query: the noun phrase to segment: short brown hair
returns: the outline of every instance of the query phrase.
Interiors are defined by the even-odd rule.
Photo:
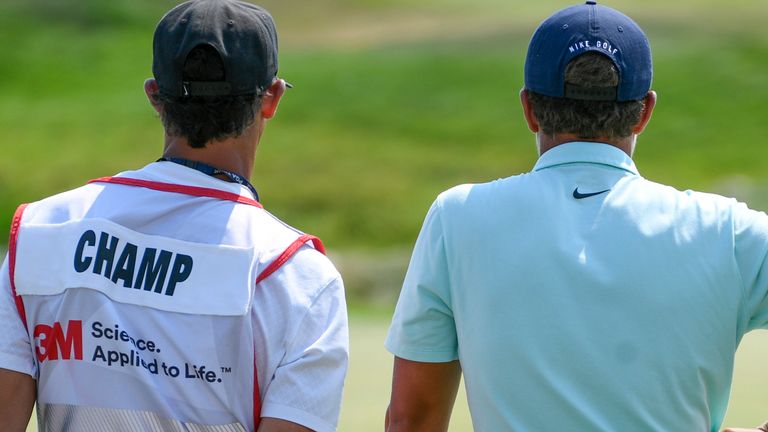
[[[613,139],[630,137],[633,128],[640,120],[644,104],[643,100],[622,102],[581,100],[552,97],[528,91],[529,100],[542,131],[549,135],[564,133],[574,134],[583,139],[595,139],[601,137],[607,137]],[[613,63],[607,56],[594,52],[588,52],[577,57],[567,65],[565,79],[567,83],[585,87],[615,87],[619,81],[618,71]]]

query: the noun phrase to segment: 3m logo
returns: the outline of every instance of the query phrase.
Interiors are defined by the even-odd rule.
[[[41,363],[47,360],[69,360],[73,358],[77,360],[83,360],[83,344],[82,321],[78,320],[70,320],[65,331],[61,323],[57,322],[52,326],[41,324],[36,325],[34,329],[35,350],[38,361]]]

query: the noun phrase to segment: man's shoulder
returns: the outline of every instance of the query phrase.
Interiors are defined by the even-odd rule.
[[[82,186],[55,194],[29,203],[24,213],[25,221],[33,220],[43,223],[55,223],[65,221],[78,215],[86,214],[91,200],[87,199],[94,190],[93,185],[86,184]]]
[[[322,253],[318,250],[322,244],[322,239],[316,237],[303,231],[293,227],[267,211],[259,212],[259,217],[253,220],[256,223],[261,225],[258,230],[264,238],[268,238],[270,243],[273,245],[271,253],[276,254],[282,253],[286,247],[293,245],[302,245],[301,250],[306,249],[310,249],[317,252],[314,260],[327,261]]]
[[[302,232],[286,224],[268,213],[263,213],[272,220],[270,225],[258,230],[263,233],[264,237],[255,240],[254,245],[260,252],[257,259],[260,276],[266,274],[265,282],[291,288],[286,294],[290,294],[295,302],[307,306],[330,286],[335,295],[343,295],[343,286],[342,277],[332,262],[326,255],[321,240],[314,237],[308,237]],[[269,269],[274,267],[274,274]],[[279,296],[284,294],[274,293]]]
[[[690,189],[679,189],[673,186],[652,181],[645,179],[639,179],[642,183],[641,188],[638,192],[636,200],[650,200],[662,202],[667,202],[679,209],[696,208],[720,213],[724,212],[731,213],[734,208],[744,206],[734,198],[714,193],[701,191]]]
[[[284,265],[285,271],[291,273],[295,277],[301,280],[309,281],[324,286],[335,280],[341,280],[341,275],[328,257],[313,247],[310,242],[301,246],[299,249]],[[273,261],[266,260],[270,263],[277,259],[279,254],[269,257]]]
[[[668,185],[640,178],[624,192],[628,192],[620,198],[620,204],[646,219],[659,218],[673,222],[681,226],[690,226],[709,227],[717,231],[730,232],[734,230],[738,231],[747,226],[762,226],[768,229],[768,217],[764,212],[750,208],[747,204],[735,198],[715,193],[699,191],[690,189],[681,189]],[[616,200],[612,204],[617,205]]]
[[[482,204],[486,205],[500,202],[500,198],[514,190],[525,190],[524,185],[531,175],[527,173],[480,183],[470,183],[458,185],[446,190],[439,194],[436,200],[436,204],[442,209],[449,210],[457,210],[461,208],[473,207]]]
[[[751,208],[745,203],[734,198],[712,193],[687,190],[684,192],[688,197],[696,202],[699,208],[714,214],[718,215],[721,221],[725,220],[729,221],[735,231],[739,232],[749,226],[758,231],[761,231],[763,236],[768,235],[768,215],[763,211]]]

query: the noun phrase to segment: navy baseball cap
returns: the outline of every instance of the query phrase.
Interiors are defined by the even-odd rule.
[[[641,100],[645,97],[651,86],[653,71],[650,46],[647,38],[642,30],[632,19],[613,9],[589,0],[585,4],[574,6],[558,11],[543,22],[536,30],[529,45],[525,67],[525,87],[531,91],[551,97],[586,100],[623,101]],[[576,57],[587,52],[597,52],[610,58],[616,66],[619,74],[619,84],[615,87],[580,87],[565,83],[566,66]]]
[[[247,2],[232,0],[193,0],[179,5],[167,13],[160,21],[155,31],[153,45],[153,73],[162,94],[170,96],[219,96],[261,93],[272,84],[278,69],[278,46],[276,28],[272,17],[265,9]],[[223,61],[225,76],[223,81],[207,82],[186,82],[182,75],[185,62],[190,51],[201,45],[208,45],[216,50]]]

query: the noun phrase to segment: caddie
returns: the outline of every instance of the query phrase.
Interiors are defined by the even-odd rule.
[[[719,431],[728,403],[736,348],[746,332],[768,327],[768,217],[732,199],[710,194],[680,190],[644,179],[632,158],[636,141],[648,124],[658,98],[651,88],[653,72],[650,45],[642,29],[624,14],[591,1],[555,12],[540,25],[530,41],[525,66],[525,85],[520,95],[526,123],[536,138],[539,158],[531,172],[483,184],[461,185],[440,194],[429,211],[416,244],[385,346],[395,355],[391,401],[386,417],[387,431],[446,431],[462,372],[475,431]]]
[[[273,117],[288,84],[278,77],[278,44],[274,21],[265,9],[246,2],[231,0],[194,0],[175,7],[163,17],[155,30],[153,76],[145,82],[145,92],[165,127],[165,143],[161,159],[137,170],[93,180],[84,186],[19,208],[13,219],[9,249],[0,276],[0,431],[24,431],[35,401],[40,432],[167,431],[336,431],[348,357],[347,317],[342,278],[324,254],[323,242],[283,223],[264,209],[250,179],[256,150],[268,121]]]

